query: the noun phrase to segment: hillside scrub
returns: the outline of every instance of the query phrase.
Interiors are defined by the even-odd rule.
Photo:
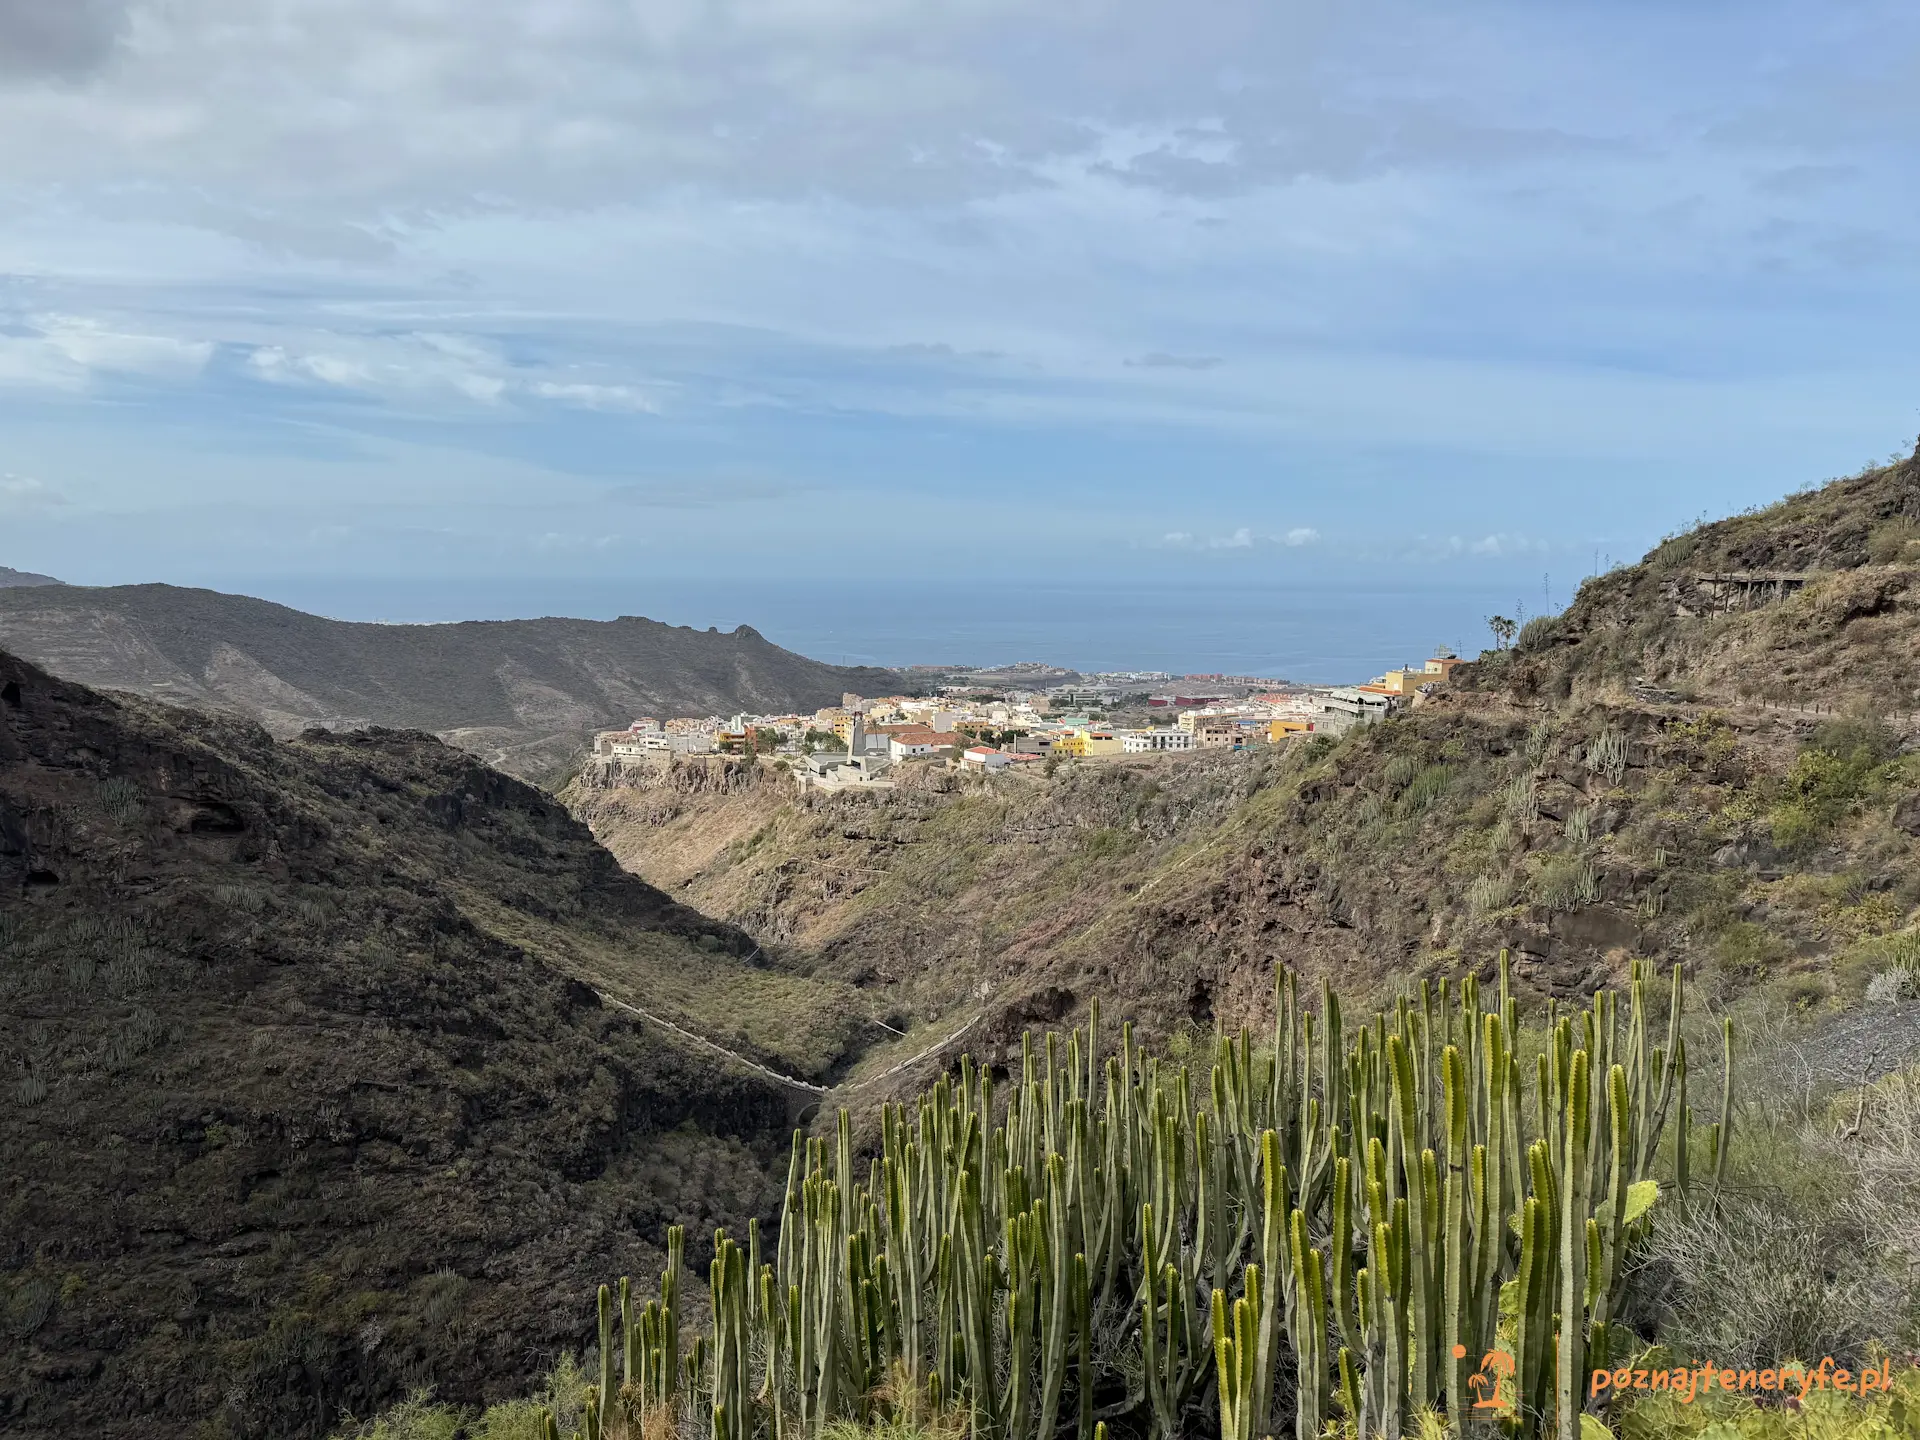
[[[1684,956],[1708,988],[1729,1000],[1761,986],[1815,1005],[1856,1000],[1874,975],[1859,973],[1858,946],[1913,925],[1920,900],[1920,762],[1906,753],[1906,725],[1861,706],[1824,718],[1634,701],[1520,706],[1469,688],[1369,730],[1244,753],[1064,764],[1055,776],[964,777],[928,768],[887,796],[805,796],[772,779],[721,793],[679,787],[568,791],[569,800],[626,863],[771,942],[784,965],[867,992],[867,1014],[931,1025],[970,1014],[983,996],[1099,992],[1137,1012],[1144,1032],[1165,1038],[1188,1021],[1238,1023],[1261,1015],[1261,976],[1283,963],[1365,994],[1391,991],[1396,973],[1445,973],[1465,956],[1513,949],[1523,985],[1569,995],[1618,976],[1630,955]]]
[[[1197,1207],[1173,1228],[1169,1257],[1170,1296],[1194,1287],[1193,1306],[1182,1319],[1169,1312],[1154,1322],[1175,1338],[1174,1349],[1146,1347],[1126,1305],[1111,1326],[1102,1315],[1095,1289],[1067,1308],[1087,1304],[1092,1324],[1059,1332],[1057,1350],[1046,1304],[1046,1226],[1058,1222],[1047,1205],[1094,1205],[1074,1199],[1083,1182],[1035,1163],[1027,1147],[1047,1153],[1043,1135],[1066,1134],[1084,1112],[1074,1110],[1079,1094],[1100,1100],[1100,1066],[1092,1031],[1075,1033],[1065,1045],[1029,1036],[1022,1047],[1027,1063],[1003,1110],[977,1095],[981,1115],[1006,1116],[990,1154],[1005,1156],[1008,1203],[1029,1193],[1041,1227],[1031,1261],[1010,1250],[1005,1278],[991,1283],[1013,1287],[994,1324],[1011,1326],[1011,1347],[996,1363],[994,1427],[1010,1435],[1048,1436],[1056,1432],[1043,1418],[1053,1408],[1062,1432],[1087,1433],[1094,1420],[1115,1437],[1287,1433],[1294,1416],[1253,1421],[1246,1429],[1238,1407],[1274,1405],[1311,1413],[1313,1424],[1301,1433],[1382,1434],[1368,1367],[1384,1363],[1378,1351],[1353,1350],[1317,1390],[1308,1378],[1331,1354],[1302,1332],[1294,1306],[1321,1307],[1315,1324],[1326,1326],[1334,1347],[1352,1343],[1353,1314],[1340,1314],[1342,1285],[1366,1292],[1368,1270],[1379,1258],[1357,1216],[1345,1259],[1312,1244],[1350,1222],[1337,1213],[1291,1220],[1293,1250],[1274,1239],[1274,1190],[1259,1187],[1263,1168],[1296,1153],[1287,1130],[1263,1133],[1264,1100],[1277,1075],[1306,1060],[1309,1093],[1328,1099],[1333,1113],[1350,1113],[1325,1088],[1330,1073],[1314,1071],[1285,988],[1275,1045],[1216,1039],[1214,1082],[1190,1086],[1202,1112],[1190,1139],[1196,1146]],[[1717,1155],[1724,1134],[1716,1123],[1647,1134],[1658,1166],[1658,1191],[1621,1250],[1620,1305],[1590,1339],[1606,1358],[1591,1361],[1592,1367],[1666,1370],[1700,1365],[1771,1371],[1783,1362],[1804,1358],[1810,1369],[1825,1359],[1854,1373],[1906,1354],[1914,1339],[1920,1262],[1920,1075],[1900,1075],[1862,1090],[1805,1087],[1785,1030],[1762,1023],[1760,1034],[1738,1046],[1739,1080],[1720,1112],[1731,1119],[1733,1141],[1724,1160]],[[920,1266],[904,1266],[902,1249],[923,1243],[907,1219],[917,1202],[910,1177],[923,1174],[913,1143],[944,1104],[958,1117],[975,1105],[976,1085],[991,1085],[965,1064],[930,1093],[889,1117],[873,1173],[887,1196],[887,1216],[837,1261],[875,1278],[866,1282],[886,1317],[866,1339],[854,1339],[850,1362],[856,1368],[836,1392],[839,1413],[815,1411],[806,1431],[843,1440],[881,1440],[978,1433],[982,1401],[965,1387],[966,1368],[937,1347],[903,1356],[892,1351],[902,1335],[914,1335],[916,1306],[932,1306],[931,1295],[919,1297],[899,1280]],[[739,1305],[735,1322],[722,1321],[683,1371],[679,1398],[649,1400],[655,1380],[633,1381],[633,1352],[620,1350],[625,1307],[616,1308],[610,1337],[616,1361],[608,1372],[591,1349],[580,1362],[564,1359],[565,1395],[552,1383],[532,1404],[567,1406],[567,1422],[581,1423],[580,1406],[610,1415],[598,1433],[721,1439],[761,1434],[756,1416],[773,1395],[787,1392],[787,1426],[805,1415],[811,1381],[793,1379],[783,1358],[792,1343],[768,1311],[754,1311],[750,1287],[727,1295],[726,1265],[740,1263],[725,1235],[714,1274],[722,1289],[716,1295],[717,1314]],[[1590,1415],[1580,1432],[1596,1440],[1602,1428],[1619,1437],[1753,1439],[1815,1434],[1877,1440],[1904,1432],[1908,1408],[1920,1404],[1920,1377],[1904,1360],[1889,1365],[1893,1389],[1866,1397],[1821,1393],[1796,1398],[1784,1409],[1779,1397],[1704,1392],[1685,1405],[1664,1394],[1590,1394],[1585,1381],[1573,1401]],[[835,1185],[867,1172],[844,1118],[835,1143],[798,1145],[785,1222],[814,1237],[820,1223],[833,1224]],[[412,1428],[343,1430],[340,1440],[519,1433],[495,1429],[496,1415],[407,1406],[400,1414]],[[1252,1344],[1262,1318],[1263,1265],[1278,1265],[1287,1320],[1276,1323],[1278,1371],[1270,1390],[1240,1372],[1242,1347]],[[1405,1356],[1405,1384],[1439,1387],[1433,1409],[1405,1414],[1407,1432],[1435,1437],[1462,1436],[1462,1407],[1446,1397],[1471,1367],[1420,1378],[1421,1360]],[[1692,1051],[1710,1054],[1720,1025],[1664,1004],[1665,991],[1635,995],[1634,1019],[1622,1034],[1670,1021]],[[789,1256],[812,1252],[815,1241],[749,1235],[749,1253],[782,1278],[763,1293],[779,1294],[791,1272]],[[1524,1381],[1528,1340],[1504,1307],[1471,1349],[1503,1348]],[[1397,1007],[1384,1026],[1390,1037],[1411,1025],[1417,1054],[1423,1015],[1438,1029],[1448,1001],[1435,1010],[1430,990]],[[738,1323],[752,1339],[753,1366],[745,1379],[728,1380],[726,1323]],[[1532,1056],[1557,1054],[1551,1034],[1520,1027],[1513,1052],[1518,1075],[1532,1071]],[[1302,1155],[1281,1193],[1307,1196],[1326,1175]],[[1123,1038],[1121,1074],[1155,1075],[1153,1062],[1133,1054]],[[1066,1233],[1093,1238],[1105,1230],[1094,1212],[1066,1223]],[[1518,1419],[1519,1434],[1546,1424],[1557,1401]],[[1003,1383],[1007,1365],[1035,1367],[1032,1387]],[[1430,1210],[1427,1223],[1445,1229],[1474,1211]],[[1018,1297],[1034,1284],[1041,1307],[1022,1320]],[[1436,1235],[1408,1254],[1456,1254]],[[1708,1105],[1716,1085],[1710,1064],[1694,1094]],[[1160,1083],[1187,1093],[1186,1073],[1160,1070]],[[1016,1174],[1052,1174],[1047,1186],[1024,1189]],[[1225,1188],[1225,1204],[1212,1212],[1206,1179]],[[1625,1104],[1639,1091],[1623,1073],[1616,1092]],[[1050,1124],[1030,1111],[1037,1102],[1060,1107]],[[1680,1156],[1681,1139],[1694,1149],[1691,1184]],[[1335,1005],[1322,1001],[1328,1025],[1340,1034]],[[1080,1377],[1080,1355],[1094,1367],[1090,1390]],[[1236,1235],[1224,1265],[1214,1246]],[[1034,1326],[1031,1346],[1020,1348],[1021,1325]],[[796,1313],[833,1320],[804,1301]],[[1089,1151],[1095,1157],[1109,1152],[1095,1133]],[[1508,1002],[1494,1002],[1489,1013],[1515,1015]],[[1355,1030],[1362,1049],[1373,1031],[1364,1023]],[[1189,1351],[1182,1326],[1201,1327]],[[1156,1393],[1150,1378],[1164,1373],[1168,1389]],[[1120,1291],[1132,1294],[1123,1256]],[[1240,1258],[1265,1254],[1241,1275]],[[1099,1275],[1099,1258],[1074,1274]],[[983,1223],[981,1234],[996,1236],[1003,1224]],[[1303,1269],[1319,1278],[1296,1291]],[[1015,1213],[1004,1224],[1015,1237],[1021,1230]],[[814,1354],[846,1355],[828,1342]],[[1152,1093],[1152,1083],[1135,1092],[1137,1105]],[[1337,1138],[1321,1158],[1343,1154]],[[1383,1106],[1384,1123],[1391,1125],[1396,1105]],[[1257,1139],[1242,1161],[1235,1147]],[[1477,1126],[1471,1106],[1458,1123]],[[1472,1034],[1474,1027],[1446,1027],[1449,1034]],[[762,1390],[763,1376],[776,1376],[774,1390]],[[963,1325],[955,1346],[971,1344]],[[1510,1231],[1509,1245],[1523,1245],[1521,1235]]]
[[[1682,1048],[1684,987],[1634,975],[1629,993],[1523,1027],[1504,964],[1498,990],[1428,985],[1348,1032],[1330,990],[1310,1015],[1291,976],[1278,977],[1270,1047],[1217,1036],[1209,1069],[1165,1064],[1137,1050],[1130,1029],[1103,1038],[1096,1009],[1084,1030],[1022,1039],[1023,1064],[997,1105],[995,1076],[967,1061],[911,1102],[885,1110],[877,1153],[857,1155],[845,1111],[831,1140],[797,1137],[778,1237],[714,1235],[710,1323],[686,1350],[679,1327],[679,1241],[672,1241],[657,1300],[602,1286],[593,1435],[644,1432],[657,1425],[725,1440],[962,1410],[972,1432],[1032,1440],[1105,1422],[1122,1436],[1271,1435],[1289,1414],[1307,1436],[1341,1413],[1370,1434],[1396,1435],[1421,1411],[1443,1412],[1457,1429],[1471,1408],[1465,1355],[1503,1348],[1514,1380],[1507,1418],[1516,1437],[1540,1436],[1582,1403],[1584,1375],[1638,1348],[1618,1318],[1636,1254],[1662,1210],[1713,1205],[1708,1172],[1652,1174],[1666,1137],[1683,1153],[1689,1130]]]
[[[784,1093],[603,1003],[592,985],[718,1016],[730,980],[784,982],[801,1002],[823,987],[749,964],[752,942],[625,874],[551,798],[427,736],[389,732],[275,742],[256,726],[88,692],[0,654],[0,1166],[9,1179],[0,1203],[0,1430],[121,1438],[200,1429],[232,1439],[323,1435],[343,1406],[370,1413],[427,1380],[463,1403],[520,1387],[580,1330],[572,1292],[609,1267],[652,1264],[672,1225],[737,1226],[771,1216],[789,1111]],[[832,1008],[792,1004],[779,1044],[806,1052],[809,1016]]]

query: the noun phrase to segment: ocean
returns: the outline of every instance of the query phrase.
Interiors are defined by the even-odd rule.
[[[626,582],[557,580],[435,581],[262,577],[219,585],[348,621],[425,622],[563,615],[603,620],[631,614],[702,629],[748,624],[781,646],[833,664],[897,666],[913,664],[993,665],[1033,659],[1083,671],[1161,670],[1176,674],[1244,674],[1314,683],[1352,683],[1429,655],[1441,644],[1471,656],[1490,642],[1484,618],[1496,612],[1512,616],[1524,602],[1513,585],[1195,584],[1117,581],[1040,583],[995,579],[972,582],[655,579]]]

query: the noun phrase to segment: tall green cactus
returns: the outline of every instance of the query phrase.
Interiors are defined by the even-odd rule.
[[[1583,1366],[1610,1358],[1627,1252],[1645,1228],[1666,1117],[1676,1114],[1675,1181],[1688,1188],[1686,1065],[1676,970],[1664,1045],[1653,1043],[1643,973],[1633,973],[1624,1005],[1604,991],[1583,1010],[1556,1012],[1525,1046],[1504,955],[1495,988],[1441,982],[1350,1025],[1330,988],[1309,1011],[1290,973],[1276,978],[1272,1049],[1256,1049],[1249,1033],[1218,1037],[1203,1077],[1143,1054],[1124,1024],[1115,1051],[1103,1053],[1097,1012],[1082,1031],[1023,1041],[1018,1074],[1001,1087],[968,1058],[914,1102],[882,1109],[878,1155],[861,1160],[844,1114],[827,1141],[795,1137],[777,1242],[763,1262],[757,1224],[742,1246],[718,1233],[710,1275],[713,1321],[682,1355],[678,1284],[684,1241],[673,1231],[659,1296],[638,1307],[623,1281],[617,1307],[625,1379],[645,1415],[704,1396],[715,1440],[811,1439],[832,1422],[957,1407],[981,1440],[1093,1440],[1113,1417],[1161,1438],[1191,1433],[1198,1404],[1217,1406],[1223,1436],[1249,1440],[1282,1432],[1273,1397],[1291,1392],[1296,1440],[1315,1440],[1339,1405],[1364,1439],[1398,1436],[1417,1414],[1438,1407],[1462,1430],[1473,1412],[1481,1355],[1503,1344],[1514,1362],[1505,1400],[1513,1440],[1577,1432]],[[602,1291],[602,1376],[593,1425],[610,1420],[613,1297]],[[1732,1104],[1731,1036],[1710,1169],[1723,1175]],[[1113,1344],[1137,1347],[1138,1365],[1124,1365]]]

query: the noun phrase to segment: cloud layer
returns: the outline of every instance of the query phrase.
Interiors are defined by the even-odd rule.
[[[878,552],[957,575],[994,565],[1311,571],[1371,556],[1417,566],[1525,569],[1636,549],[1697,513],[1755,502],[1900,445],[1917,426],[1914,128],[1920,114],[1920,14],[1887,0],[1650,7],[1388,0],[1220,0],[1199,9],[1128,0],[1037,7],[1008,0],[194,0],[0,0],[0,468],[35,475],[70,503],[37,506],[1,563],[146,574],[167,553],[213,568],[270,540],[285,565],[404,564],[444,541],[447,566],[629,563],[846,569]],[[649,523],[600,527],[610,504]]]

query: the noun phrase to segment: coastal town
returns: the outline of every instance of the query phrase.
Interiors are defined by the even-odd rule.
[[[726,756],[753,758],[789,772],[800,787],[833,790],[894,786],[904,765],[930,765],[990,773],[1066,759],[1081,760],[1247,748],[1318,735],[1338,735],[1417,705],[1447,680],[1460,658],[1447,650],[1354,686],[1305,686],[1262,677],[1154,672],[1108,672],[1042,684],[1063,674],[1035,664],[976,674],[941,672],[927,695],[842,696],[841,703],[806,714],[636,718],[626,729],[598,733],[590,760],[609,780],[631,769],[666,766],[683,757]]]

